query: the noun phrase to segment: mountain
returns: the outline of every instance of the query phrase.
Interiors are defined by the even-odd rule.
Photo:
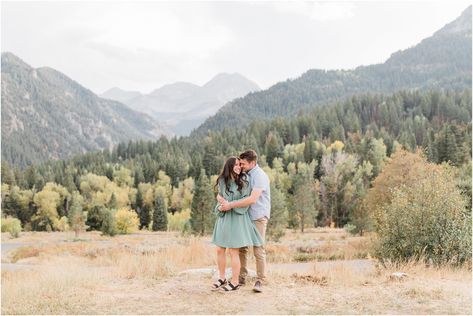
[[[99,95],[102,98],[114,100],[123,103],[125,103],[129,101],[134,98],[141,96],[141,93],[137,91],[126,91],[116,87],[110,89]]]
[[[50,159],[61,159],[79,153],[108,148],[120,142],[133,139],[154,139],[163,134],[164,130],[155,120],[145,114],[134,111],[121,103],[101,98],[63,74],[51,68],[33,68],[12,53],[1,53],[1,104],[2,158],[15,165],[22,166]]]
[[[202,89],[204,95],[213,96],[217,98],[221,102],[227,102],[233,99],[244,96],[250,92],[260,91],[260,89],[255,83],[247,79],[243,76],[237,73],[230,74],[222,73],[217,75],[204,85]]]
[[[350,70],[332,70],[328,71],[317,69],[309,70],[296,79],[278,83],[266,90],[249,94],[242,98],[231,101],[224,106],[213,116],[209,118],[198,128],[192,133],[195,135],[206,135],[209,130],[222,130],[226,128],[241,128],[256,120],[266,120],[271,118],[292,116],[304,109],[311,108],[345,97],[368,92],[375,92],[388,93],[404,89],[408,90],[415,89],[427,90],[432,89],[459,89],[472,87],[472,9],[470,5],[461,16],[415,46],[404,50],[393,53],[385,63],[367,66],[363,66]]]
[[[205,119],[216,113],[220,107],[229,101],[244,96],[248,93],[261,90],[255,83],[236,73],[230,74],[226,73],[222,73],[217,75],[201,87],[192,83],[180,82],[166,85],[147,94],[127,99],[132,94],[122,90],[117,90],[113,93],[103,94],[102,96],[117,100],[120,100],[135,110],[148,114],[159,121],[166,126],[177,135],[187,135],[195,128],[205,121]]]

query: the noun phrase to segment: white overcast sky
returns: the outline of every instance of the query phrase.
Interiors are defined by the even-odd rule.
[[[114,1],[96,2],[13,2],[1,1],[1,50],[12,52],[34,67],[48,66],[57,69],[96,93],[100,93],[114,86],[127,90],[136,90],[146,93],[168,83],[186,81],[201,85],[220,72],[238,72],[264,88],[289,78],[296,78],[309,69],[350,69],[357,66],[384,62],[393,52],[413,46],[459,16],[471,1],[443,1],[313,2],[118,2]]]

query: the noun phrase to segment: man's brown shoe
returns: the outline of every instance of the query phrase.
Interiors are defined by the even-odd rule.
[[[245,278],[241,277],[239,277],[239,283],[241,286],[245,285],[246,281]]]
[[[262,286],[261,281],[257,280],[259,281],[256,281],[254,286],[253,289],[254,292],[261,293],[262,291]]]

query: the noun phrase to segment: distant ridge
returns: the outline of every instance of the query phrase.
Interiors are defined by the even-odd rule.
[[[471,87],[472,81],[472,8],[470,5],[459,17],[439,30],[432,36],[423,40],[417,45],[411,48],[393,53],[385,63],[367,66],[361,66],[352,70],[309,70],[296,79],[278,83],[266,90],[250,94],[242,98],[229,102],[193,132],[193,135],[206,135],[209,130],[221,131],[225,128],[241,128],[253,121],[271,119],[277,117],[285,117],[297,114],[300,110],[316,106],[348,96],[369,92],[392,92],[403,89],[459,89]]]
[[[204,120],[217,112],[219,108],[227,102],[237,98],[242,97],[251,92],[260,91],[258,85],[237,73],[220,73],[214,77],[208,82],[201,87],[192,83],[182,82],[177,82],[172,84],[168,84],[147,94],[140,94],[135,92],[129,92],[116,88],[109,90],[100,96],[120,101],[128,105],[135,110],[148,114],[165,125],[177,135],[188,135],[195,128],[201,124]]]
[[[132,110],[121,103],[101,98],[60,72],[48,67],[33,68],[12,53],[6,52],[1,54],[2,77],[1,106],[2,140],[2,158],[14,165],[23,166],[44,161],[50,159],[60,159],[69,157],[75,154],[112,147],[121,141],[143,139],[155,139],[166,132],[153,118]]]

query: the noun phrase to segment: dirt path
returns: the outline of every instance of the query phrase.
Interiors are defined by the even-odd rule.
[[[270,271],[283,273],[290,274],[288,273],[307,274],[312,273],[316,270],[321,272],[325,272],[330,270],[337,266],[341,268],[349,269],[355,272],[364,273],[374,272],[374,261],[370,260],[360,260],[343,260],[323,261],[319,261],[299,263],[277,263],[269,264]]]
[[[412,290],[411,284],[385,283],[364,285],[356,284],[349,286],[330,284],[326,286],[288,278],[286,282],[271,282],[264,288],[264,293],[254,293],[249,285],[234,293],[213,292],[208,288],[212,280],[208,274],[189,274],[176,277],[155,283],[151,282],[144,287],[142,282],[128,282],[118,281],[110,286],[105,286],[96,290],[97,299],[86,313],[139,314],[238,314],[242,315],[255,314],[399,314],[444,314],[469,313],[471,304],[466,295],[456,297],[459,299],[453,305],[447,304],[444,297],[438,297],[432,302],[428,288],[433,286],[434,290],[438,284],[425,284],[423,289]],[[468,284],[454,281],[444,281],[443,286],[446,283],[457,288],[458,292],[468,291]],[[405,304],[408,299],[410,304]]]

